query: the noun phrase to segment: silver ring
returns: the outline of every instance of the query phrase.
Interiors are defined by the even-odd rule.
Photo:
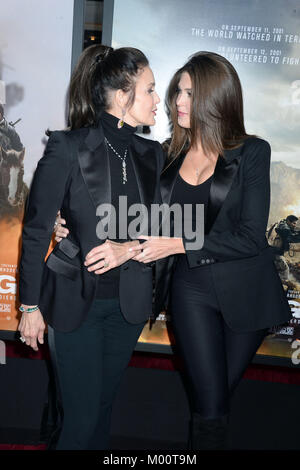
[[[55,221],[54,226],[55,227],[59,224],[57,223],[59,222]]]
[[[109,266],[109,262],[105,262],[104,264],[104,268],[108,267]]]
[[[25,337],[24,339],[21,335],[20,340],[20,342],[21,340],[23,344],[26,340],[25,339]]]

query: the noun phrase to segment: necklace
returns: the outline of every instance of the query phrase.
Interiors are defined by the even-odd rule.
[[[206,167],[202,168],[202,169],[198,167],[196,167],[193,163],[192,161],[191,164],[192,162],[193,171],[195,171],[196,177],[199,178],[201,173],[203,173],[203,169],[204,171],[208,168]]]
[[[196,167],[192,158],[190,158],[190,163],[192,167],[193,172],[195,172],[197,178],[199,178],[200,174],[200,169],[197,165]]]
[[[193,169],[195,172],[197,179],[200,177],[200,168],[198,167],[194,167],[196,166],[192,165],[193,167]]]
[[[127,147],[126,149],[123,157],[118,153],[110,143],[106,137],[105,140],[105,141],[107,144],[116,155],[121,159],[122,163],[122,181],[124,185],[127,181],[127,170],[126,165]]]

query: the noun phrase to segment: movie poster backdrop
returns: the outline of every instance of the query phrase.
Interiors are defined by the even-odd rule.
[[[17,296],[18,264],[20,253],[20,241],[24,204],[37,163],[41,157],[47,140],[45,133],[46,129],[61,129],[65,127],[65,107],[66,95],[71,69],[72,38],[73,26],[73,0],[2,0],[1,4],[0,19],[0,330],[15,331],[18,325]]]
[[[134,46],[143,50],[149,58],[156,80],[158,92],[162,99],[157,115],[157,124],[146,137],[163,142],[169,135],[169,126],[163,103],[167,86],[172,75],[192,54],[200,50],[215,51],[230,60],[237,70],[243,86],[247,132],[256,134],[269,141],[272,147],[271,178],[271,207],[267,233],[268,241],[277,248],[276,265],[293,313],[293,319],[280,330],[271,331],[259,350],[260,354],[291,358],[295,365],[299,362],[297,338],[300,338],[300,245],[299,241],[300,220],[300,135],[298,130],[300,113],[300,9],[297,0],[267,0],[260,2],[253,0],[142,0],[114,0],[112,46]],[[71,67],[73,12],[73,0],[25,0],[12,0],[1,3],[0,28],[0,268],[0,330],[15,330],[18,324],[16,307],[17,295],[17,270],[24,203],[36,165],[43,153],[46,129],[60,129],[65,127],[65,100]],[[157,322],[150,328],[146,326],[139,340],[140,345],[168,346],[173,343],[172,330],[163,311]]]
[[[267,0],[260,2],[253,0],[142,0],[114,0],[112,47],[133,46],[140,48],[148,57],[156,78],[156,88],[162,100],[158,108],[156,123],[149,134],[144,136],[163,142],[170,135],[168,122],[163,103],[167,87],[172,74],[185,62],[190,55],[200,50],[217,52],[227,58],[235,67],[240,77],[244,95],[246,129],[248,133],[257,135],[270,142],[272,149],[271,176],[271,207],[267,233],[269,243],[276,246],[278,252],[275,262],[293,314],[293,319],[285,326],[270,333],[259,350],[260,354],[292,358],[297,365],[298,344],[296,340],[300,335],[300,136],[299,128],[300,116],[300,8],[298,0]],[[163,312],[151,330],[146,325],[139,342],[168,345],[173,341],[171,329]]]

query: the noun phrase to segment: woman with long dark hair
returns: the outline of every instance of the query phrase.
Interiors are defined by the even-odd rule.
[[[159,305],[165,298],[172,278],[169,297],[172,322],[176,342],[184,359],[193,407],[191,425],[191,449],[219,449],[225,446],[231,395],[270,327],[287,322],[291,317],[290,309],[265,236],[269,212],[270,194],[270,145],[264,140],[247,134],[244,127],[242,90],[236,70],[223,56],[209,52],[199,52],[192,56],[185,65],[175,73],[168,90],[168,106],[172,127],[172,136],[169,147],[169,159],[161,176],[161,191],[163,202],[172,205],[176,203],[184,210],[185,203],[193,206],[192,221],[194,234],[200,230],[202,221],[197,219],[197,204],[204,204],[204,242],[201,249],[185,234],[184,215],[181,227],[174,227],[175,232],[182,228],[182,237],[149,238],[135,259],[147,263],[157,260],[157,284],[156,301]]]
[[[112,404],[118,385],[140,334],[152,310],[152,267],[131,260],[136,253],[131,249],[140,243],[129,235],[128,228],[133,217],[124,213],[119,203],[126,199],[127,206],[142,203],[147,207],[155,200],[164,159],[160,144],[134,135],[138,125],[154,125],[156,107],[159,101],[152,72],[147,59],[141,51],[133,48],[118,49],[97,45],[84,50],[72,75],[69,96],[69,130],[51,132],[43,158],[39,162],[33,180],[28,200],[22,239],[22,251],[19,286],[22,316],[19,327],[22,341],[36,350],[43,341],[45,322],[48,322],[48,339],[63,410],[63,419],[57,449],[104,449],[108,447],[110,419]],[[69,236],[57,245],[44,264],[56,216],[59,208],[70,230]]]

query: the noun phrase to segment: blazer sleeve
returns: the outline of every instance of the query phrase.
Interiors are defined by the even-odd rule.
[[[158,153],[159,163],[160,173],[161,173],[165,165],[167,158],[167,154],[162,145],[158,142]]]
[[[161,199],[160,184],[160,176],[165,164],[166,158],[166,154],[163,149],[162,145],[157,141],[153,141],[155,152],[156,159],[157,163],[156,177],[154,197],[152,204],[160,204],[162,203]],[[148,234],[153,233],[152,230],[156,232],[155,227],[149,229]],[[155,265],[155,261],[150,263],[146,263],[146,265],[150,266]],[[146,242],[146,240],[139,239],[139,243],[142,244]],[[151,220],[149,220],[150,224],[151,227]]]
[[[71,168],[71,157],[70,152],[65,134],[59,130],[51,133],[43,156],[39,161],[33,179],[26,206],[22,236],[22,248],[20,264],[19,296],[20,302],[29,305],[35,305],[39,303],[42,276],[44,265],[44,260],[47,253],[52,236],[55,219],[58,211],[61,208]]]
[[[236,226],[222,232],[212,231],[204,238],[204,243],[202,249],[198,250],[186,250],[188,261],[190,267],[198,267],[202,259],[206,258],[210,259],[212,258],[216,261],[227,261],[257,255],[262,249],[266,247],[266,240],[265,235],[269,215],[270,201],[270,166],[271,152],[270,145],[266,141],[259,139],[256,144],[250,147],[247,151],[244,171],[243,192],[241,193],[242,201],[241,213],[239,222]],[[183,239],[184,246],[188,240]]]
[[[163,169],[165,165],[166,159],[166,153],[164,150],[162,145],[157,141],[155,141],[155,150],[157,161],[156,187],[155,192],[154,203],[161,203],[160,180],[160,176]]]

